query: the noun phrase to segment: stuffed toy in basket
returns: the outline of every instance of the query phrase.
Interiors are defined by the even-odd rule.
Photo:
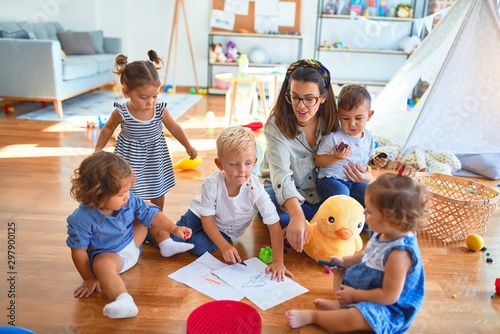
[[[303,250],[311,257],[316,260],[329,260],[330,256],[337,256],[341,257],[353,254],[362,249],[363,242],[360,236],[365,221],[363,206],[350,196],[342,195],[336,195],[329,198],[321,205],[318,211],[313,218],[307,225],[307,239]]]

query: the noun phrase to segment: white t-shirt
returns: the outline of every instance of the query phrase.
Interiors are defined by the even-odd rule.
[[[217,171],[206,178],[202,185],[201,194],[191,201],[190,210],[199,217],[204,216],[214,216],[215,223],[218,229],[230,237],[238,237],[242,235],[251,223],[254,217],[260,212],[263,222],[268,225],[276,223],[280,220],[275,207],[268,194],[255,175],[252,174],[250,178],[241,186],[239,194],[234,197],[229,197],[224,180],[225,176],[223,171]]]
[[[356,138],[344,133],[343,128],[336,132],[332,132],[321,139],[317,153],[318,155],[333,154],[333,147],[338,145],[343,142],[351,147],[351,153],[347,158],[334,163],[326,167],[318,167],[318,178],[331,177],[347,180],[344,173],[344,166],[348,165],[349,163],[358,164],[364,168],[366,168],[370,159],[374,154],[374,141],[372,136],[369,131],[365,129],[361,138]]]

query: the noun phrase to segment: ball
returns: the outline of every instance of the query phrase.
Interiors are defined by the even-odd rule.
[[[473,251],[478,251],[482,249],[484,245],[484,241],[482,237],[480,235],[476,234],[472,234],[468,236],[466,240],[466,244],[469,249]]]
[[[267,57],[265,52],[259,49],[255,49],[249,54],[249,58],[250,62],[259,64],[267,63]]]

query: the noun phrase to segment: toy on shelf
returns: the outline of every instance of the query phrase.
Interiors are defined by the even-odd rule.
[[[398,6],[397,4],[396,13],[397,17],[402,18],[414,17],[413,16],[413,9],[411,5],[407,4],[399,4]]]
[[[337,256],[342,257],[353,254],[362,249],[363,243],[360,234],[363,228],[365,220],[362,205],[353,198],[346,195],[336,195],[328,198],[320,207],[316,214],[307,225],[307,238],[304,247],[304,252],[316,261],[323,259],[328,259],[332,256]]]
[[[208,91],[206,87],[200,87],[198,90],[198,94],[203,95],[207,95]]]
[[[273,263],[272,262],[272,250],[270,246],[265,246],[260,249],[259,254],[258,256],[260,260],[267,264]]]
[[[422,42],[420,38],[418,36],[414,35],[413,36],[405,37],[400,40],[398,44],[399,48],[404,51],[404,52],[409,54],[413,52],[420,46]]]
[[[193,169],[199,166],[202,162],[201,158],[198,155],[195,159],[191,159],[188,157],[182,159],[173,165],[173,169],[179,169],[186,170]]]
[[[212,43],[210,46],[209,59],[210,63],[221,62],[226,62],[226,57],[224,53],[223,54],[222,44],[220,43]]]
[[[230,41],[229,41],[226,46],[226,62],[237,62],[240,56],[240,53],[238,48],[234,42]]]
[[[262,64],[267,63],[268,61],[266,53],[260,49],[253,49],[249,55],[249,61],[253,63]]]

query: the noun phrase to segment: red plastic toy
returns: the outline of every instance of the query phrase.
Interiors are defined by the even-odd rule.
[[[500,278],[496,278],[495,283],[495,288],[496,294],[500,296]]]
[[[261,129],[263,127],[263,123],[259,121],[255,121],[257,122],[252,122],[245,125],[242,125],[242,127],[246,127],[252,129],[250,130],[255,131]]]

